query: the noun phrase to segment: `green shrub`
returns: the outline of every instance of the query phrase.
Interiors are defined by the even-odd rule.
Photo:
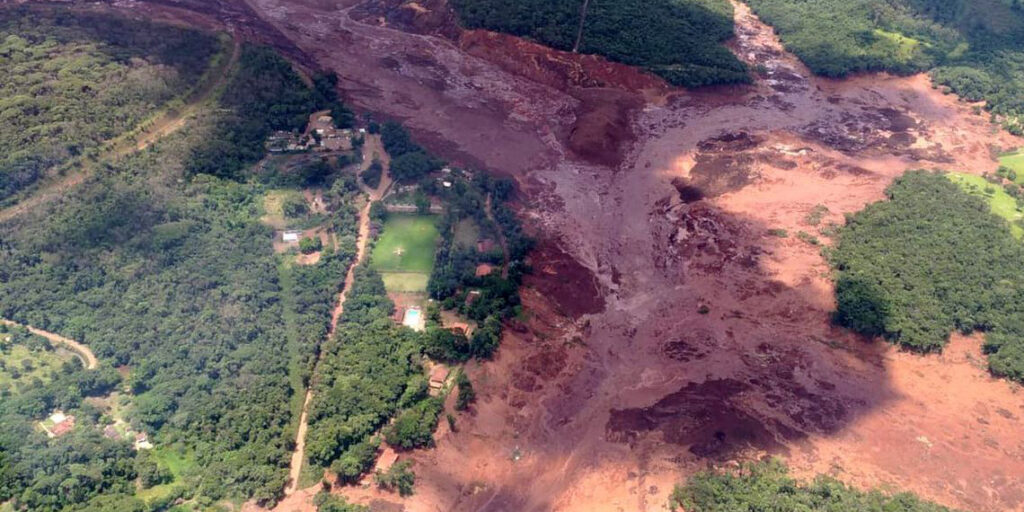
[[[924,501],[909,493],[887,494],[877,490],[860,491],[828,476],[820,476],[809,483],[800,482],[789,476],[787,468],[777,460],[743,464],[735,471],[704,471],[693,476],[684,484],[675,486],[670,496],[668,506],[671,511],[702,512],[775,511],[828,512],[896,511],[903,512],[952,512],[945,507]]]
[[[378,471],[375,475],[375,480],[380,488],[394,492],[398,492],[402,497],[407,497],[412,495],[415,482],[415,473],[411,470],[412,462],[407,460],[397,462],[385,472]]]
[[[323,245],[322,240],[318,237],[305,237],[300,240],[299,245],[300,252],[303,254],[311,254],[319,251],[323,249]]]

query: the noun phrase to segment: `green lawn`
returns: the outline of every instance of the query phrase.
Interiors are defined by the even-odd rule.
[[[386,288],[389,292],[422,292],[426,289],[429,279],[429,274],[423,273],[407,273],[390,272],[381,274]]]
[[[382,233],[373,251],[372,260],[374,268],[381,272],[430,273],[433,267],[434,257],[439,235],[436,225],[437,216],[405,215],[390,215],[384,225]]]
[[[1011,231],[1018,239],[1024,237],[1024,229],[1015,222],[1024,217],[1024,211],[1018,208],[1015,198],[1009,195],[1001,186],[993,185],[980,176],[957,173],[949,173],[949,178],[960,186],[966,191],[974,195],[985,198],[990,204],[993,213],[1007,220],[1010,224]],[[986,193],[986,190],[992,190],[991,194]]]
[[[999,157],[999,165],[1007,167],[1015,171],[1017,175],[1017,179],[1015,181],[1019,184],[1024,184],[1024,147],[1014,152],[1007,153]]]

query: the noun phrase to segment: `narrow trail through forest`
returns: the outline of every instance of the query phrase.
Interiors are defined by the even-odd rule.
[[[365,171],[376,157],[383,167],[380,183],[375,190],[361,185],[368,198],[367,202],[360,210],[356,258],[347,271],[342,290],[339,295],[332,315],[331,326],[327,335],[327,340],[333,335],[343,311],[347,295],[354,282],[354,273],[357,266],[363,262],[370,233],[370,210],[374,202],[381,200],[391,184],[389,169],[389,161],[380,143],[380,136],[367,134],[363,149],[363,164],[360,171]],[[307,389],[297,431],[295,448],[291,458],[289,484],[285,491],[286,496],[298,491],[302,468],[305,458],[305,439],[308,428],[308,415],[313,393],[313,381]],[[315,379],[316,367],[314,367],[313,378]],[[315,366],[320,365],[318,359]]]
[[[29,325],[20,323],[5,319],[0,319],[0,323],[5,325],[24,328],[33,334],[43,337],[54,343],[64,346],[74,352],[88,370],[96,369],[98,365],[98,360],[93,352],[85,345],[76,341],[58,334],[42,330]]]
[[[195,114],[221,91],[236,67],[241,56],[242,40],[234,35],[230,56],[207,72],[205,81],[189,93],[184,106],[178,109],[164,108],[144,131],[137,132],[137,127],[107,142],[101,154],[94,161],[83,158],[65,165],[67,172],[35,190],[31,195],[0,211],[0,222],[5,222],[34,208],[62,196],[85,181],[96,169],[98,163],[107,160],[120,158],[145,149],[187,125],[189,117]]]

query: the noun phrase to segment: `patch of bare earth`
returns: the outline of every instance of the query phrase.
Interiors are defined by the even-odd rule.
[[[988,376],[976,340],[956,337],[942,356],[917,356],[830,327],[833,291],[819,248],[793,236],[801,230],[828,243],[822,228],[882,197],[885,186],[907,169],[925,167],[979,173],[996,169],[989,146],[1021,146],[1024,142],[999,132],[966,105],[931,89],[928,78],[871,74],[838,81],[814,78],[742,4],[737,4],[737,38],[729,45],[742,59],[766,67],[754,86],[681,91],[639,81],[636,71],[588,57],[549,51],[508,37],[458,31],[443,1],[323,0],[219,0],[192,10],[236,22],[250,15],[274,29],[269,38],[340,74],[346,100],[363,110],[404,120],[431,149],[455,161],[514,176],[521,186],[520,215],[542,241],[523,298],[526,314],[510,326],[496,360],[469,366],[480,399],[471,412],[457,415],[458,430],[439,439],[436,448],[405,454],[416,462],[416,495],[404,499],[366,487],[339,490],[377,510],[438,511],[662,511],[672,484],[706,466],[773,453],[785,458],[802,477],[827,472],[860,486],[891,485],[952,506],[981,511],[1024,510],[1024,399],[1017,386]],[[304,510],[312,493],[298,492],[279,510]],[[818,204],[829,209],[818,226],[806,219]],[[788,239],[768,234],[775,228],[789,231]],[[188,8],[198,0],[180,0],[174,8]]]

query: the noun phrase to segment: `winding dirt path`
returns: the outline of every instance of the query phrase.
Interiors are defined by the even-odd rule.
[[[377,154],[383,166],[381,181],[376,189],[370,189],[361,184],[368,199],[359,212],[359,222],[356,259],[350,266],[346,274],[343,287],[338,297],[332,315],[331,326],[327,336],[328,340],[334,334],[341,315],[343,314],[346,297],[354,282],[354,273],[357,266],[364,260],[370,232],[370,211],[372,204],[382,198],[392,183],[389,170],[389,160],[380,143],[380,136],[367,134],[363,148],[364,160],[363,171]],[[312,381],[306,393],[297,431],[294,451],[291,458],[289,484],[285,491],[287,497],[299,490],[299,484],[302,468],[305,461],[305,439],[308,429],[308,414],[313,394],[313,383]],[[315,379],[316,367],[313,373]]]
[[[4,319],[0,319],[0,323],[10,326],[25,328],[31,333],[45,338],[54,343],[64,346],[72,351],[80,359],[87,369],[96,369],[98,365],[98,360],[93,352],[85,345],[76,341],[58,334],[46,331],[27,325]]]
[[[5,222],[34,208],[64,195],[85,181],[97,168],[98,162],[110,159],[116,159],[145,149],[160,140],[176,132],[187,124],[189,117],[195,114],[219,93],[236,67],[241,54],[242,40],[235,35],[230,55],[223,60],[218,67],[209,71],[203,83],[190,93],[183,108],[173,110],[166,109],[142,131],[134,129],[107,142],[103,151],[96,160],[82,158],[64,165],[66,173],[39,187],[28,196],[8,207],[0,210],[0,222]]]

